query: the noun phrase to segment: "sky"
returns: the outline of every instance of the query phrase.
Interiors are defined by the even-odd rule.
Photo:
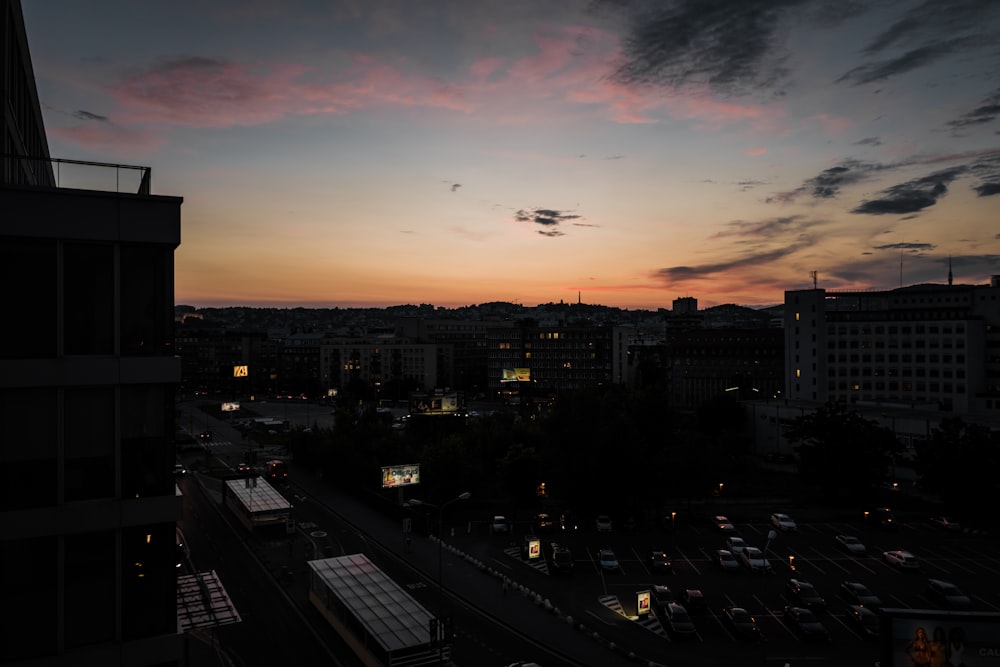
[[[950,265],[956,284],[984,284],[1000,268],[1000,3],[993,0],[836,1],[816,0],[530,0],[132,1],[21,0],[38,89],[52,157],[151,166],[153,194],[183,196],[181,244],[175,252],[175,302],[192,306],[357,307],[420,304],[453,307],[500,301],[531,305],[575,301],[634,309],[669,308],[677,297],[696,297],[700,306],[781,304],[786,289],[887,289],[914,283],[946,283]]]

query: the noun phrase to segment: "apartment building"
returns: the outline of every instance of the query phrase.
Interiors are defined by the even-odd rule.
[[[0,268],[5,282],[8,312],[32,315],[5,326],[0,353],[0,464],[7,473],[0,488],[0,650],[0,664],[50,666],[107,665],[177,665],[183,656],[178,628],[175,523],[181,515],[181,504],[173,478],[174,390],[182,375],[173,347],[173,252],[179,244],[181,198],[151,194],[150,168],[75,162],[74,169],[112,170],[110,182],[128,183],[129,192],[79,188],[59,175],[66,162],[50,158],[19,2],[0,0],[0,70],[3,74],[3,150],[0,189]]]

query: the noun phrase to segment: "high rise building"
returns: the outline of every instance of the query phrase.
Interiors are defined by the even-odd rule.
[[[1000,277],[994,276],[989,285],[922,284],[884,291],[828,291],[821,289],[786,291],[784,316],[786,395],[789,400],[821,403],[831,400],[845,403],[910,407],[984,417],[1000,415]]]
[[[129,183],[129,192],[78,188],[64,178],[68,161],[50,158],[20,5],[16,0],[0,0],[0,72],[3,76],[3,150],[0,189],[0,265],[5,284],[8,318],[0,347],[0,465],[6,472],[0,494],[0,664],[46,665],[177,665],[183,648],[178,630],[175,522],[181,515],[181,503],[173,478],[174,390],[182,376],[173,348],[173,252],[179,244],[181,198],[150,194],[150,169],[73,161],[73,170],[112,170],[110,182]]]

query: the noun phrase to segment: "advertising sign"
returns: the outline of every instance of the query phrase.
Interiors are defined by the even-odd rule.
[[[884,609],[882,613],[882,665],[889,667],[909,667],[913,665],[936,664],[928,657],[943,645],[950,664],[972,666],[1000,665],[1000,614],[993,612],[966,612],[902,609]]]
[[[248,377],[248,365],[233,365],[233,377],[239,378],[240,377]]]
[[[443,415],[452,415],[460,411],[461,403],[459,395],[455,392],[440,394],[415,394],[410,397],[410,414],[430,415],[434,414]]]
[[[637,608],[639,616],[650,613],[650,591],[647,590],[637,592]]]
[[[501,380],[504,382],[508,382],[519,381],[526,382],[531,380],[531,373],[530,368],[515,368],[513,369],[502,369],[502,376]]]
[[[541,541],[536,538],[529,538],[526,543],[527,547],[527,556],[528,560],[534,560],[541,557]]]
[[[418,484],[420,475],[419,464],[382,467],[382,488],[393,488],[410,485]]]
[[[221,412],[234,412],[240,410],[240,402],[226,402],[222,403],[221,408]]]

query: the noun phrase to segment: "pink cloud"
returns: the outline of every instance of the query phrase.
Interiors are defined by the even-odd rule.
[[[853,123],[849,118],[841,117],[833,117],[826,114],[816,114],[809,119],[815,122],[822,126],[824,133],[835,136],[841,136],[851,129]]]
[[[756,157],[765,155],[769,152],[766,148],[760,147],[746,149],[745,154],[751,157]]]
[[[165,142],[164,137],[147,131],[130,129],[110,124],[103,123],[69,127],[51,127],[46,131],[49,136],[81,146],[100,149],[107,152],[110,148],[112,154],[124,156],[137,156],[152,152],[161,147]]]
[[[498,123],[523,123],[575,113],[598,113],[617,123],[655,123],[669,117],[696,120],[701,126],[714,128],[731,123],[750,123],[757,129],[777,127],[783,114],[781,109],[714,100],[704,91],[635,90],[616,84],[607,77],[620,53],[619,39],[611,33],[582,25],[539,31],[534,38],[535,51],[521,58],[484,57],[471,63],[462,75],[450,80],[414,73],[403,60],[386,61],[367,53],[347,53],[347,66],[328,72],[299,63],[234,63],[193,56],[160,63],[105,89],[118,104],[111,116],[119,126],[162,130],[170,126],[208,128],[261,125],[294,115],[340,115],[375,108],[423,107],[481,116]],[[100,131],[83,129],[65,132],[65,138],[82,142],[99,141]]]

